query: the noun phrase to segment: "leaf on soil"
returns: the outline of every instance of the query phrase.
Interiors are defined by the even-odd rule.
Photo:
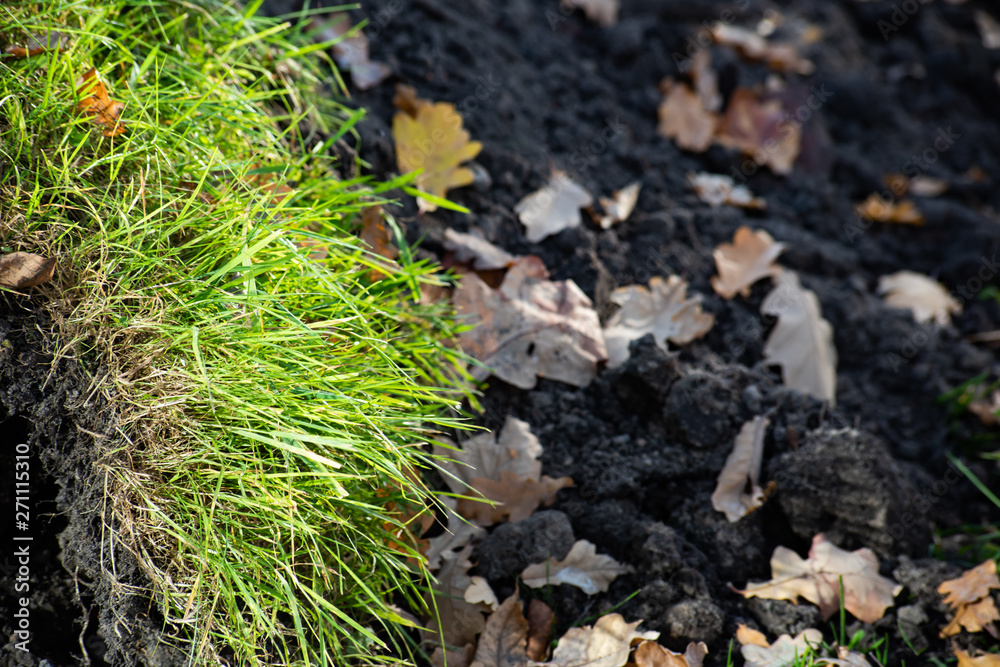
[[[915,207],[914,203],[909,200],[902,200],[898,202],[890,202],[882,199],[877,193],[873,193],[863,202],[855,207],[856,213],[864,218],[878,222],[914,225],[919,226],[923,225],[925,221],[923,216]]]
[[[823,319],[819,302],[814,292],[803,288],[796,273],[791,271],[785,271],[777,278],[775,287],[765,298],[761,306],[761,313],[778,316],[778,321],[764,346],[764,364],[781,366],[783,382],[787,386],[836,405],[837,353],[833,340],[833,329],[829,322]]]
[[[967,406],[967,410],[979,418],[983,425],[988,426],[995,426],[1000,425],[1000,390],[995,390],[989,396],[978,398],[969,402]]]
[[[883,181],[897,197],[907,193],[922,197],[937,197],[947,191],[950,186],[949,181],[924,175],[920,175],[910,178],[902,174],[895,173],[884,176]]]
[[[844,646],[838,646],[837,651],[838,656],[836,659],[830,658],[819,658],[816,662],[817,665],[822,664],[835,665],[838,667],[872,667],[871,664],[863,654],[849,649]]]
[[[551,661],[545,663],[529,662],[529,667],[538,667],[542,665],[549,667],[622,667],[627,663],[632,644],[642,640],[656,640],[660,633],[655,631],[639,632],[635,629],[643,622],[626,623],[621,614],[613,613],[600,617],[594,625],[569,629],[561,638],[553,653]]]
[[[424,555],[427,560],[427,569],[434,570],[440,568],[445,554],[451,554],[456,550],[464,548],[470,541],[485,534],[485,530],[462,518],[456,511],[458,502],[455,498],[444,497],[439,500],[444,504],[447,523],[445,531],[440,535],[428,539],[428,546]]]
[[[511,523],[528,518],[540,505],[550,505],[555,501],[557,492],[561,489],[573,485],[573,480],[569,477],[554,479],[546,475],[539,480],[526,479],[511,471],[501,471],[499,480],[484,478],[475,478],[471,480],[472,487],[494,505],[473,499],[463,498],[459,499],[458,510],[460,514],[484,527],[498,522],[506,516]]]
[[[481,604],[471,604],[465,601],[464,594],[472,582],[467,572],[472,565],[468,558],[473,549],[468,544],[460,553],[446,553],[442,556],[446,562],[431,587],[435,598],[434,603],[437,607],[439,618],[432,617],[428,620],[426,629],[422,632],[424,640],[435,645],[440,645],[442,641],[444,646],[460,647],[469,644],[475,644],[477,635],[483,631],[486,624],[483,612],[489,612],[489,607]]]
[[[759,164],[769,166],[774,173],[785,175],[790,173],[801,148],[801,126],[796,123],[789,123],[781,102],[776,99],[766,99],[750,89],[738,88],[731,94],[727,109],[720,122],[716,140],[723,145],[735,148],[750,156]]]
[[[770,422],[766,417],[758,416],[743,425],[735,440],[734,446],[718,478],[717,485],[711,497],[713,507],[716,511],[724,513],[729,521],[734,523],[761,506],[767,498],[764,491],[759,485],[759,478],[762,461],[765,435]]]
[[[0,255],[0,287],[19,289],[24,289],[47,283],[52,279],[56,265],[56,258],[45,258],[39,255],[22,252]]]
[[[958,660],[957,667],[1000,667],[1000,654],[989,653],[977,657],[973,657],[967,652],[956,648],[954,652]]]
[[[527,662],[526,644],[529,626],[522,613],[522,605],[516,588],[514,594],[510,597],[489,617],[483,634],[479,642],[472,667],[524,667]]]
[[[946,325],[951,323],[951,314],[959,314],[962,310],[961,304],[949,294],[941,284],[928,276],[915,272],[903,270],[893,274],[880,277],[877,290],[880,295],[884,295],[884,302],[891,307],[911,311],[915,320],[920,323],[932,321],[939,325]]]
[[[873,623],[883,617],[886,609],[894,604],[893,600],[903,587],[890,579],[880,576],[878,560],[871,550],[864,548],[849,552],[836,547],[821,533],[814,536],[808,559],[804,560],[794,551],[782,546],[776,548],[771,558],[772,580],[765,582],[749,583],[746,590],[738,591],[746,597],[796,601],[801,597],[819,606],[822,618],[826,620],[840,609],[840,580],[842,576],[844,591],[843,607],[864,623]]]
[[[766,209],[766,201],[761,198],[755,197],[745,185],[736,185],[730,176],[702,172],[697,174],[688,173],[688,182],[700,199],[714,208],[725,204],[741,208],[761,210]]]
[[[555,621],[555,617],[552,609],[540,599],[534,598],[529,604],[527,620],[529,625],[527,641],[527,658],[532,661],[543,661],[547,658]]]
[[[722,108],[722,97],[718,89],[718,77],[711,65],[711,55],[709,49],[700,49],[692,59],[689,72],[694,89],[701,100],[702,105],[707,111],[716,112]]]
[[[652,332],[658,346],[666,352],[666,340],[678,345],[684,345],[702,336],[710,330],[714,323],[714,316],[702,312],[700,294],[689,298],[685,295],[689,283],[672,274],[666,281],[657,276],[650,279],[648,290],[645,286],[635,285],[618,288],[611,294],[610,300],[622,307],[607,321],[604,333],[609,367],[617,367],[629,359],[629,343]]]
[[[61,51],[68,40],[65,36],[57,32],[50,32],[42,37],[31,36],[22,44],[11,44],[4,48],[3,54],[11,59],[22,58],[40,55],[49,51]]]
[[[736,636],[737,641],[743,646],[748,645],[754,645],[767,648],[770,644],[763,633],[742,623],[738,625]]]
[[[472,576],[470,585],[465,591],[463,595],[463,599],[470,604],[484,604],[491,610],[495,612],[498,608],[499,602],[494,592],[486,579],[480,576]],[[487,622],[487,629],[489,626],[489,622]]]
[[[794,45],[778,43],[772,44],[755,32],[741,27],[717,22],[709,29],[715,43],[735,49],[739,55],[748,60],[763,62],[775,70],[786,72],[790,71],[805,75],[811,74],[815,69],[815,65],[807,59],[801,57]]]
[[[709,109],[705,100],[687,84],[666,79],[660,86],[665,92],[665,97],[658,109],[659,124],[656,132],[666,138],[672,139],[679,148],[697,153],[704,152],[712,143],[716,131],[717,115]]]
[[[506,269],[516,261],[515,257],[504,250],[488,242],[480,236],[473,233],[468,234],[455,231],[449,228],[445,232],[444,247],[455,254],[455,259],[461,263],[470,264],[474,270],[484,271],[502,269]]]
[[[350,72],[354,84],[361,90],[371,89],[383,81],[390,75],[391,71],[386,64],[370,60],[368,39],[363,31],[358,30],[348,37],[343,37],[350,32],[352,27],[349,15],[345,12],[333,15],[329,23],[324,26],[320,35],[320,41],[330,41],[341,38],[338,42],[331,47],[335,61],[339,67]]]
[[[708,652],[707,645],[703,642],[696,643],[692,642],[688,644],[685,653],[676,653],[652,641],[644,641],[635,648],[634,660],[636,667],[702,667],[704,659]]]
[[[981,9],[974,10],[974,19],[979,30],[981,37],[982,45],[987,49],[1000,49],[1000,23],[992,15]]]
[[[801,632],[793,639],[790,635],[782,634],[773,644],[762,646],[756,643],[744,644],[741,649],[745,667],[788,667],[798,663],[796,659],[811,653],[822,641],[822,633],[818,630],[810,628]]]
[[[543,450],[536,436],[531,432],[529,424],[512,416],[508,416],[499,434],[491,432],[478,435],[462,443],[461,448],[450,449],[438,444],[433,445],[433,454],[438,457],[438,464],[447,474],[443,476],[450,490],[457,494],[468,494],[473,478],[486,478],[499,481],[501,471],[511,471],[524,478],[538,480],[541,474],[542,465],[539,459]]]
[[[566,173],[556,169],[547,185],[521,199],[514,209],[525,228],[528,241],[536,243],[565,229],[578,227],[581,221],[580,209],[590,206],[593,201],[592,195],[568,177]]]
[[[604,27],[610,27],[617,23],[620,4],[620,0],[562,0],[562,7],[569,9],[574,8],[581,8],[589,20],[598,24]]]
[[[394,115],[392,131],[396,144],[397,162],[402,174],[424,169],[414,180],[418,188],[432,195],[445,198],[447,190],[471,184],[475,179],[473,170],[459,165],[477,156],[483,146],[479,141],[470,141],[470,134],[462,128],[463,120],[453,104],[444,102],[433,103],[416,97],[411,87],[399,86],[394,102],[401,110]],[[434,211],[438,205],[423,198],[418,198],[418,207],[421,212]]]
[[[431,664],[435,667],[468,667],[473,659],[476,649],[475,645],[470,643],[465,645],[462,650],[455,651],[443,649],[439,646],[435,648],[430,658]]]
[[[581,387],[586,386],[596,375],[597,364],[607,358],[603,334],[598,317],[589,298],[571,280],[555,282],[547,281],[548,273],[540,259],[534,256],[519,257],[508,271],[499,289],[493,290],[475,274],[463,275],[454,299],[457,314],[469,317],[469,324],[478,322],[477,326],[461,334],[460,341],[464,351],[493,370],[499,378],[521,389],[532,389],[540,376]],[[476,366],[469,371],[479,381],[490,375],[489,369]]]
[[[614,191],[612,198],[600,197],[599,201],[605,214],[599,218],[599,226],[603,229],[610,229],[613,225],[626,221],[635,208],[641,187],[641,183],[637,181],[628,185],[620,190]]]
[[[716,293],[727,299],[731,299],[738,293],[744,297],[749,296],[751,286],[757,281],[766,277],[775,277],[781,274],[783,268],[773,264],[786,245],[777,242],[764,230],[754,231],[744,225],[737,230],[732,243],[722,243],[712,252],[719,276],[711,278],[712,286]]]
[[[91,67],[82,77],[78,87],[78,93],[81,97],[78,103],[78,111],[92,117],[94,123],[103,129],[102,134],[106,137],[111,137],[125,133],[125,127],[119,117],[125,105],[119,101],[112,100],[109,96],[106,86],[97,76],[96,69]]]
[[[580,540],[575,542],[567,556],[561,560],[550,558],[545,562],[530,565],[524,569],[520,576],[524,584],[532,588],[538,588],[549,585],[569,584],[581,589],[588,595],[593,595],[599,592],[606,592],[611,583],[620,575],[634,571],[631,566],[620,564],[609,556],[596,554],[596,545],[586,540]]]
[[[943,582],[937,589],[939,593],[946,596],[944,602],[950,606],[954,616],[950,623],[939,632],[942,638],[958,634],[962,628],[969,632],[975,633],[981,631],[995,621],[1000,621],[1000,614],[989,590],[1000,588],[1000,580],[997,576],[996,561],[989,559],[974,568],[967,570],[958,578]]]
[[[393,262],[399,255],[399,250],[392,244],[393,238],[392,230],[386,222],[380,206],[372,206],[364,209],[362,213],[362,228],[360,232],[360,237],[369,247],[372,253]],[[374,282],[389,277],[385,272],[374,269],[369,272],[369,279]]]

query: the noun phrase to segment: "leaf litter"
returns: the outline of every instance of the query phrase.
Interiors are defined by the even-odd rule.
[[[536,243],[565,229],[578,227],[581,223],[580,209],[588,207],[593,203],[593,196],[562,171],[554,169],[550,181],[544,187],[524,197],[516,204],[514,211],[526,229],[526,238],[531,242]]]
[[[759,508],[766,501],[766,494],[759,484],[759,477],[763,458],[764,438],[771,421],[766,417],[758,416],[744,424],[736,438],[733,449],[729,455],[718,477],[716,487],[711,497],[712,506],[716,511],[724,513],[730,522],[734,523]]]
[[[596,545],[586,540],[577,540],[565,558],[558,560],[551,557],[544,562],[530,565],[521,572],[520,578],[524,584],[532,588],[538,588],[549,585],[569,584],[578,588],[588,595],[593,595],[599,592],[605,592],[617,576],[634,571],[630,566],[620,564],[609,556],[596,554]]]
[[[878,282],[877,293],[884,296],[885,304],[891,307],[908,310],[912,313],[915,320],[920,323],[933,322],[941,326],[951,324],[951,315],[962,313],[962,305],[938,282],[926,275],[911,271],[904,270],[892,274],[880,277]]]
[[[958,578],[943,582],[937,589],[940,594],[945,595],[944,602],[949,606],[955,617],[939,632],[942,639],[957,634],[963,629],[973,634],[985,629],[990,630],[992,635],[997,636],[996,621],[1000,621],[1000,613],[990,592],[993,589],[1000,589],[1000,580],[997,575],[996,560],[988,559],[977,566],[966,571]]]

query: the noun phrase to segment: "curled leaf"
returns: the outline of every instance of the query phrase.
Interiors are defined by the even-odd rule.
[[[0,255],[0,287],[4,287],[16,289],[25,289],[46,283],[52,279],[56,265],[56,259],[23,252],[15,252],[10,254]]]

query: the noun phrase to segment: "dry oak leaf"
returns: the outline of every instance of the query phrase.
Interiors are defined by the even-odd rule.
[[[814,292],[803,288],[796,273],[787,270],[777,277],[775,288],[765,297],[761,307],[762,313],[778,316],[778,321],[764,345],[764,364],[781,366],[783,383],[787,386],[835,405],[836,400],[837,364],[837,353],[833,340],[833,329],[829,322],[823,319],[819,302]]]
[[[770,644],[763,633],[746,625],[741,623],[737,628],[736,638],[741,646],[750,645],[755,645],[767,648]]]
[[[438,466],[446,473],[443,477],[450,490],[457,494],[467,494],[470,490],[471,479],[486,478],[499,481],[501,471],[511,471],[524,478],[538,480],[541,474],[542,465],[539,459],[543,449],[538,439],[531,431],[530,424],[509,415],[498,434],[493,432],[483,433],[463,442],[460,448],[447,448],[438,443],[434,445],[433,450]]]
[[[483,634],[479,642],[472,667],[525,667],[528,661],[526,649],[529,626],[523,614],[517,589],[489,618]]]
[[[476,271],[485,271],[501,269],[506,269],[516,261],[515,257],[504,250],[494,245],[475,233],[461,233],[449,228],[445,232],[444,247],[455,254],[456,261],[471,265]]]
[[[634,660],[636,667],[702,667],[704,659],[708,652],[707,645],[703,642],[689,643],[684,653],[676,653],[652,641],[644,641],[635,648]]]
[[[729,521],[734,523],[761,506],[767,498],[759,483],[759,478],[763,455],[764,437],[770,422],[766,417],[758,416],[743,425],[735,440],[734,446],[718,478],[716,487],[711,497],[713,509],[724,513]]]
[[[713,207],[718,207],[724,204],[740,208],[762,210],[766,208],[766,201],[753,195],[751,191],[744,185],[737,186],[730,176],[702,172],[696,174],[688,173],[688,182],[698,197],[704,202]]]
[[[717,115],[709,109],[705,100],[688,85],[667,79],[660,87],[665,88],[666,94],[658,109],[659,121],[657,131],[659,135],[673,140],[679,148],[697,153],[704,152],[712,144],[718,120]]]
[[[547,657],[554,626],[555,618],[553,611],[550,607],[538,598],[533,598],[529,604],[527,619],[529,626],[527,641],[527,657],[533,661],[544,661]]]
[[[723,145],[739,149],[759,164],[769,166],[774,173],[784,175],[790,173],[801,148],[802,125],[788,122],[786,112],[778,99],[766,99],[750,89],[737,88],[731,95],[727,109],[719,124],[715,139]]]
[[[402,173],[409,173],[420,169],[424,170],[414,179],[417,187],[430,194],[444,198],[447,190],[471,184],[475,179],[473,170],[459,165],[477,156],[483,146],[479,141],[470,141],[470,134],[462,128],[463,120],[453,104],[444,102],[432,103],[415,97],[411,99],[403,95],[409,102],[403,106],[413,112],[399,111],[393,117],[392,133],[396,143],[397,163]],[[437,205],[423,198],[418,198],[418,209],[423,212],[436,210]]]
[[[435,667],[468,667],[474,657],[476,648],[474,644],[468,643],[460,650],[455,651],[451,650],[446,650],[439,646],[435,648],[430,657],[431,664]]]
[[[4,48],[3,55],[13,58],[23,58],[40,55],[49,51],[59,51],[63,49],[63,44],[67,41],[65,36],[57,32],[50,32],[42,37],[29,36],[27,40],[22,44],[11,44]]]
[[[749,296],[751,286],[760,279],[767,277],[777,277],[783,269],[773,263],[786,246],[777,242],[764,230],[754,231],[744,225],[736,231],[732,243],[723,243],[716,247],[713,253],[719,275],[711,279],[712,286],[716,293],[727,299],[731,299],[738,293],[744,297]]]
[[[613,613],[602,617],[593,625],[569,629],[561,638],[553,653],[551,660],[544,663],[529,661],[529,667],[539,667],[543,664],[547,667],[622,667],[627,663],[632,644],[642,640],[656,640],[660,633],[655,631],[638,632],[637,627],[643,622],[626,623],[621,614]]]
[[[744,58],[753,61],[762,61],[774,69],[781,71],[790,71],[805,75],[811,74],[815,69],[815,65],[807,59],[801,57],[794,45],[781,43],[771,44],[756,32],[737,26],[716,22],[710,29],[711,35],[716,43],[733,48]]]
[[[539,376],[581,387],[586,386],[596,376],[597,364],[607,358],[604,339],[599,320],[590,300],[572,280],[553,282],[547,280],[548,273],[540,259],[534,256],[520,257],[508,271],[499,289],[493,290],[475,274],[464,274],[453,299],[457,313],[470,318],[469,323],[478,325],[460,335],[460,342],[464,351],[489,368],[473,367],[470,373],[479,381],[489,376],[491,369],[497,377],[521,389],[533,389]]]
[[[609,367],[616,367],[628,360],[630,342],[652,333],[657,345],[666,352],[666,340],[678,345],[684,345],[706,334],[714,325],[714,316],[702,312],[700,294],[689,298],[685,295],[689,283],[672,274],[666,281],[657,276],[650,279],[648,290],[645,286],[633,285],[617,289],[610,295],[610,300],[622,307],[608,320],[604,330],[604,335]]]
[[[565,559],[557,560],[550,557],[546,562],[533,564],[524,569],[520,576],[524,584],[532,588],[538,588],[548,585],[569,584],[581,589],[588,595],[593,595],[599,592],[606,592],[611,584],[619,575],[632,572],[634,568],[619,563],[609,556],[596,554],[596,545],[586,540],[580,540],[575,542]]]
[[[955,649],[954,653],[958,660],[957,667],[1000,667],[1000,654],[989,653],[977,657],[973,657],[968,653],[960,649]]]
[[[599,200],[605,214],[599,218],[598,223],[602,229],[610,229],[613,225],[626,221],[633,211],[637,202],[641,187],[641,183],[637,181],[630,184],[620,190],[614,191],[611,198],[600,197]]]
[[[939,633],[942,638],[957,634],[963,628],[970,632],[980,632],[987,624],[1000,619],[1000,614],[990,593],[990,589],[1000,589],[1000,580],[997,575],[996,562],[992,559],[988,559],[979,565],[966,571],[958,578],[943,582],[937,589],[939,593],[946,596],[944,602],[950,606],[955,615],[954,619]]]
[[[362,213],[362,227],[360,231],[360,237],[369,247],[374,254],[391,262],[399,256],[399,251],[393,244],[393,231],[386,222],[380,206],[372,206],[364,209]],[[387,273],[373,268],[369,273],[369,279],[374,282],[388,277]]]
[[[581,223],[580,209],[590,206],[593,201],[592,195],[581,186],[568,177],[566,173],[555,169],[547,185],[521,199],[513,209],[526,229],[526,237],[529,242],[536,243],[565,229],[578,227]]]
[[[801,632],[794,638],[786,634],[781,635],[773,644],[762,646],[756,643],[744,644],[741,649],[745,667],[788,667],[795,664],[801,664],[797,660],[810,653],[822,643],[822,633],[816,629],[810,628]]]
[[[16,252],[8,254],[0,255],[0,287],[19,289],[25,289],[46,283],[52,279],[56,265],[56,258],[45,258],[39,255],[22,252]]]
[[[455,498],[444,497],[439,500],[445,506],[446,522],[446,528],[441,535],[429,538],[424,556],[429,570],[435,570],[441,567],[444,554],[463,548],[473,539],[480,537],[486,533],[484,529],[471,523],[460,516],[456,511],[458,502]]]
[[[507,470],[501,472],[499,480],[483,478],[475,478],[471,480],[472,487],[494,505],[477,499],[459,498],[458,513],[484,527],[494,524],[506,517],[512,523],[528,518],[540,505],[550,505],[555,501],[557,492],[561,489],[573,485],[573,480],[569,477],[554,479],[543,475],[540,480],[526,479],[511,471]]]
[[[919,175],[911,178],[899,173],[891,173],[883,177],[883,181],[897,197],[907,193],[917,196],[930,198],[939,196],[950,188],[949,181],[924,175]]]
[[[620,0],[563,0],[561,4],[565,9],[582,8],[587,18],[587,19],[604,27],[610,27],[617,23],[620,6]]]
[[[463,599],[470,604],[483,604],[490,608],[490,610],[495,612],[499,606],[499,602],[494,592],[486,579],[480,576],[472,576],[470,585],[465,591],[463,595]]]
[[[94,123],[103,128],[102,136],[109,137],[119,135],[125,132],[125,127],[119,117],[125,105],[119,101],[112,100],[109,96],[106,86],[97,76],[96,69],[91,67],[82,77],[78,87],[78,93],[81,97],[78,103],[79,112],[92,116]]]
[[[915,320],[920,323],[932,321],[939,325],[946,325],[951,323],[951,314],[958,314],[962,312],[962,304],[954,299],[941,284],[928,276],[915,272],[904,270],[896,273],[880,277],[877,290],[880,295],[884,295],[884,301],[888,306],[911,311]]]
[[[864,623],[873,623],[882,618],[887,608],[893,605],[893,598],[904,588],[892,580],[879,575],[878,559],[870,549],[862,548],[849,553],[829,542],[821,532],[814,537],[808,559],[804,560],[794,551],[782,546],[776,548],[771,558],[772,580],[765,582],[749,583],[746,590],[738,591],[746,597],[759,597],[769,599],[797,601],[800,596],[817,605],[824,621],[840,609],[840,579],[843,579],[844,594],[843,607]]]
[[[323,27],[318,41],[325,42],[338,40],[331,48],[338,67],[350,71],[353,82],[361,90],[368,90],[385,80],[391,72],[390,68],[383,63],[369,60],[369,46],[367,37],[363,31],[356,30],[349,36],[352,27],[348,13],[333,14],[330,22]]]
[[[871,664],[863,654],[849,649],[844,646],[837,647],[837,658],[820,658],[815,662],[818,664],[836,665],[838,667],[872,667]]]
[[[878,222],[914,225],[918,226],[923,225],[925,221],[923,216],[915,207],[914,202],[907,200],[902,200],[898,202],[891,202],[882,199],[877,193],[873,193],[863,202],[855,207],[856,213],[866,219]]]
[[[460,553],[444,553],[445,565],[438,574],[431,588],[435,599],[428,602],[430,609],[435,603],[439,617],[431,617],[422,633],[424,640],[437,646],[443,641],[444,646],[460,647],[469,644],[475,644],[476,638],[485,628],[485,619],[483,614],[490,611],[488,606],[481,604],[472,604],[465,601],[464,594],[472,582],[467,572],[473,564],[468,560],[472,550],[471,545],[467,545]]]

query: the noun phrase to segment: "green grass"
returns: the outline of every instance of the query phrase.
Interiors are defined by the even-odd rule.
[[[56,280],[39,290],[57,325],[58,355],[82,359],[95,373],[95,388],[115,407],[117,450],[100,452],[108,506],[104,529],[135,554],[153,582],[155,600],[191,664],[216,664],[225,655],[234,664],[302,664],[389,663],[399,660],[394,599],[419,608],[422,567],[407,561],[414,543],[405,536],[406,508],[423,506],[430,493],[410,472],[430,464],[421,444],[455,423],[457,357],[446,345],[456,328],[448,311],[414,304],[421,282],[434,282],[434,268],[404,251],[397,267],[388,268],[353,236],[358,212],[394,185],[342,178],[354,165],[337,165],[327,155],[362,115],[323,98],[320,79],[336,80],[325,55],[294,27],[254,17],[255,5],[244,9],[221,0],[57,0],[39,3],[8,1],[0,7],[0,47],[55,29],[69,38],[66,48],[25,59],[0,58],[0,252],[25,251],[59,258]],[[77,109],[79,77],[93,65],[115,98],[124,102],[125,134],[110,138]],[[275,203],[268,184],[289,184],[293,194]],[[371,283],[370,268],[384,267],[391,277]],[[319,245],[329,254],[320,261],[309,256]],[[103,565],[113,577],[116,565],[108,559]]]

